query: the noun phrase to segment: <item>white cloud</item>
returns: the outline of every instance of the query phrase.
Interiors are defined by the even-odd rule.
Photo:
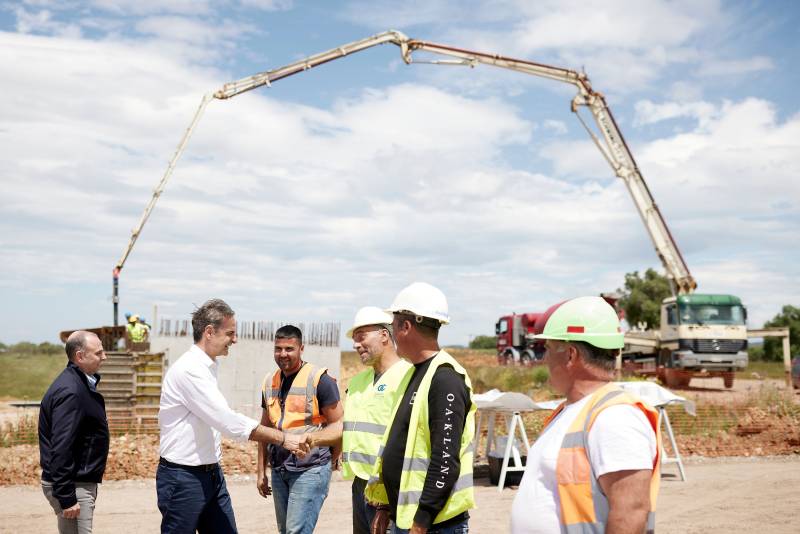
[[[253,32],[255,28],[251,25],[238,23],[230,20],[220,20],[213,22],[179,16],[150,16],[142,19],[136,23],[137,31],[145,35],[153,35],[164,41],[180,41],[200,46],[206,46]]]
[[[683,102],[700,100],[702,97],[702,87],[697,83],[685,80],[679,80],[671,83],[667,92],[666,97],[679,102]]]
[[[228,54],[250,35],[263,32],[254,24],[253,10],[271,11],[292,9],[292,0],[245,0],[234,10],[229,3],[217,4],[203,0],[134,1],[106,0],[94,0],[88,3],[58,2],[29,2],[30,10],[23,6],[14,6],[17,32],[72,38],[79,38],[85,34],[112,42],[126,41],[158,52],[180,57],[203,64],[209,64]]]
[[[293,0],[240,0],[242,5],[248,7],[252,7],[268,11],[285,11],[293,8]]]
[[[586,177],[611,179],[615,176],[612,169],[606,161],[599,150],[591,140],[583,141],[558,141],[546,143],[539,152],[539,156],[550,161],[556,176],[570,178],[580,177],[585,179]]]
[[[440,285],[450,299],[454,324],[444,332],[446,341],[463,341],[467,334],[487,333],[496,317],[513,309],[540,309],[565,297],[616,289],[625,272],[658,263],[626,190],[582,131],[565,125],[538,96],[487,90],[480,77],[467,92],[433,78],[393,75],[394,86],[381,86],[382,78],[340,87],[339,66],[314,72],[314,81],[287,82],[225,102],[213,101],[124,269],[122,306],[149,310],[153,301],[162,303],[166,314],[180,315],[212,294],[229,298],[244,319],[348,320],[361,304],[387,304],[402,285],[419,278]],[[0,176],[4,193],[0,200],[0,285],[5,296],[46,294],[53,304],[34,319],[45,328],[59,330],[76,296],[92,304],[84,320],[108,321],[110,272],[203,93],[217,88],[228,77],[213,68],[198,68],[182,46],[230,40],[235,23],[208,28],[204,18],[155,12],[137,22],[155,37],[93,40],[0,33],[0,70],[6,74],[0,109]],[[780,118],[770,101],[739,98],[712,104],[676,81],[667,95],[649,94],[629,119],[624,109],[618,116],[651,188],[703,290],[740,291],[761,317],[774,302],[793,296],[779,287],[791,281],[798,254],[786,244],[796,240],[800,219],[791,199],[800,197],[796,182],[800,117]],[[690,59],[686,38],[663,36],[661,30],[643,44],[599,49],[596,56],[583,55],[578,41],[552,53],[573,63],[584,57],[607,60],[607,69],[622,73],[618,83],[648,83],[656,67]],[[639,139],[624,124],[652,125],[657,132],[668,118],[680,123],[681,133],[661,133],[651,141]],[[295,91],[312,83],[325,95],[315,100]],[[534,5],[519,6],[524,17],[550,16]],[[658,5],[678,13],[692,12],[680,3]],[[772,277],[761,292],[753,289],[761,276]],[[565,106],[572,91],[566,86],[557,94]],[[686,96],[673,102],[660,99],[678,93]],[[638,70],[642,56],[653,64]],[[557,13],[576,9],[570,2]]]
[[[583,244],[607,238],[618,215],[612,211],[591,216],[590,204],[620,195],[618,187],[607,192],[597,185],[572,185],[509,168],[500,156],[504,147],[529,143],[532,124],[520,118],[516,109],[497,100],[464,98],[427,86],[408,84],[382,89],[368,89],[339,101],[329,110],[284,102],[271,95],[255,93],[229,102],[212,102],[123,273],[123,306],[149,306],[149,301],[180,302],[173,312],[208,296],[208,291],[229,296],[254,312],[299,317],[345,318],[362,302],[380,303],[413,278],[426,278],[448,289],[455,311],[471,298],[455,280],[467,278],[470,288],[507,273],[528,279],[531,270],[546,272],[549,260],[571,258]],[[0,103],[4,196],[3,286],[17,291],[105,280],[179,136],[194,111],[199,93],[217,85],[208,74],[145,47],[1,34],[0,39],[16,53],[0,55],[3,70],[14,73],[13,86],[26,88]],[[88,243],[80,257],[64,262],[77,243]],[[552,235],[564,236],[566,246],[553,245]],[[473,319],[461,310],[463,329]],[[581,269],[560,269],[560,278]],[[322,306],[309,308],[308,294]],[[68,268],[53,272],[55,263]]]
[[[212,9],[212,3],[208,0],[91,0],[91,5],[103,11],[121,15],[148,15],[169,13],[191,15],[208,14]]]
[[[707,102],[666,102],[661,104],[657,104],[649,100],[640,100],[635,105],[635,111],[636,115],[633,122],[634,126],[639,126],[657,123],[665,120],[689,117],[697,120],[701,126],[706,126],[714,117],[716,109],[713,105]]]
[[[758,256],[787,247],[800,229],[800,213],[794,204],[785,200],[800,197],[800,186],[795,178],[800,172],[800,167],[796,155],[800,150],[800,116],[795,115],[780,123],[771,104],[759,99],[748,99],[738,102],[724,102],[713,111],[714,118],[690,131],[654,141],[638,152],[639,165],[673,228],[679,243],[692,256],[712,254],[723,262],[739,257]],[[788,256],[769,261],[788,262],[785,266],[796,269],[788,258],[796,254],[790,245],[785,252]]]
[[[615,1],[551,0],[532,2],[525,0],[500,0],[489,2],[440,1],[433,2],[350,2],[343,12],[345,19],[372,29],[392,27],[408,31],[410,36],[469,49],[523,58],[572,69],[585,69],[602,91],[626,94],[651,86],[671,72],[671,67],[703,63],[714,70],[747,72],[768,67],[769,59],[762,57],[746,60],[718,60],[715,52],[703,55],[698,52],[697,43],[712,34],[727,30],[737,19],[728,12],[736,9],[716,1],[619,0]],[[487,77],[482,79],[485,85],[502,83]],[[523,85],[526,81],[516,80],[515,85]]]
[[[341,12],[341,17],[353,23],[372,28],[377,31],[389,29],[396,29],[401,30],[408,27],[445,21],[452,21],[466,10],[479,17],[480,11],[476,11],[462,4],[460,10],[453,2],[438,0],[414,0],[403,2],[397,2],[386,0],[356,0],[347,4]]]
[[[550,48],[567,49],[587,49],[599,47],[623,50],[628,49],[646,49],[651,47],[678,46],[703,27],[703,15],[713,15],[717,8],[701,3],[666,2],[659,0],[635,0],[611,2],[589,2],[572,0],[568,1],[539,2],[530,19],[521,21],[510,37],[521,52],[530,53]]]
[[[775,67],[773,61],[768,57],[760,56],[750,58],[733,60],[723,60],[717,59],[706,62],[697,70],[696,74],[700,77],[711,77],[718,76],[747,74],[767,70],[773,70]]]
[[[542,122],[542,127],[548,132],[557,135],[565,135],[568,131],[566,124],[562,121],[549,119]]]
[[[50,10],[43,9],[36,12],[32,12],[18,6],[14,8],[14,13],[17,19],[16,26],[17,31],[21,33],[45,33],[55,35],[62,37],[77,38],[81,36],[81,30],[78,25],[71,23],[64,23],[54,19]]]

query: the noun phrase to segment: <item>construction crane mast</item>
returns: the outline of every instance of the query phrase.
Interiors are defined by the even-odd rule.
[[[393,44],[399,47],[405,64],[413,64],[412,55],[415,51],[423,51],[448,57],[452,59],[417,62],[447,65],[462,65],[472,67],[482,64],[489,65],[573,85],[579,90],[572,100],[571,107],[617,176],[624,181],[669,278],[673,294],[691,294],[697,286],[651,194],[602,94],[593,89],[586,74],[571,70],[503,56],[453,47],[409,38],[401,32],[391,30],[373,36],[346,44],[275,69],[269,70],[228,83],[217,91],[204,96],[143,213],[137,226],[133,229],[127,246],[113,270],[113,287],[114,325],[118,325],[119,277],[122,269],[205,109],[212,99],[225,100],[282,79],[337,59],[383,44]],[[588,108],[600,133],[599,137],[588,125],[578,112],[581,107]]]

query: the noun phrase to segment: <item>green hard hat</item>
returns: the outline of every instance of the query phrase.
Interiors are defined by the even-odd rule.
[[[535,339],[548,339],[564,341],[582,341],[602,349],[621,349],[624,345],[624,336],[621,332],[619,320],[615,310],[603,299],[599,297],[588,296],[575,298],[565,302],[552,312],[545,325],[542,333],[535,336]]]

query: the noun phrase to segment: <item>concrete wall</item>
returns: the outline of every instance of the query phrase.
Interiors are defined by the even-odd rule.
[[[219,357],[218,382],[220,389],[231,407],[235,410],[255,418],[259,420],[261,413],[260,397],[262,383],[266,374],[272,375],[277,368],[273,358],[274,342],[265,340],[240,339],[231,349],[228,357]],[[165,352],[165,359],[167,367],[189,349],[193,342],[191,336],[166,336],[152,335],[151,340],[151,352]],[[340,375],[340,349],[336,347],[328,347],[313,345],[306,345],[303,355],[303,360],[328,368],[330,375],[338,379]]]

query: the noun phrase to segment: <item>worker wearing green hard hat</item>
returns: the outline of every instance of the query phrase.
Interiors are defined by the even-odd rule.
[[[614,309],[603,298],[590,296],[576,298],[563,303],[553,310],[546,322],[542,333],[535,336],[536,339],[568,341],[581,341],[602,349],[621,349],[624,345],[624,336],[621,332],[619,318]]]
[[[566,397],[545,422],[539,437],[529,450],[523,478],[512,506],[511,534],[538,533],[629,531],[634,532],[653,531],[660,474],[660,433],[658,412],[613,382],[614,361],[624,343],[617,312],[601,297],[578,297],[551,307],[537,323],[535,339],[545,340],[544,363],[548,366],[551,388]]]

